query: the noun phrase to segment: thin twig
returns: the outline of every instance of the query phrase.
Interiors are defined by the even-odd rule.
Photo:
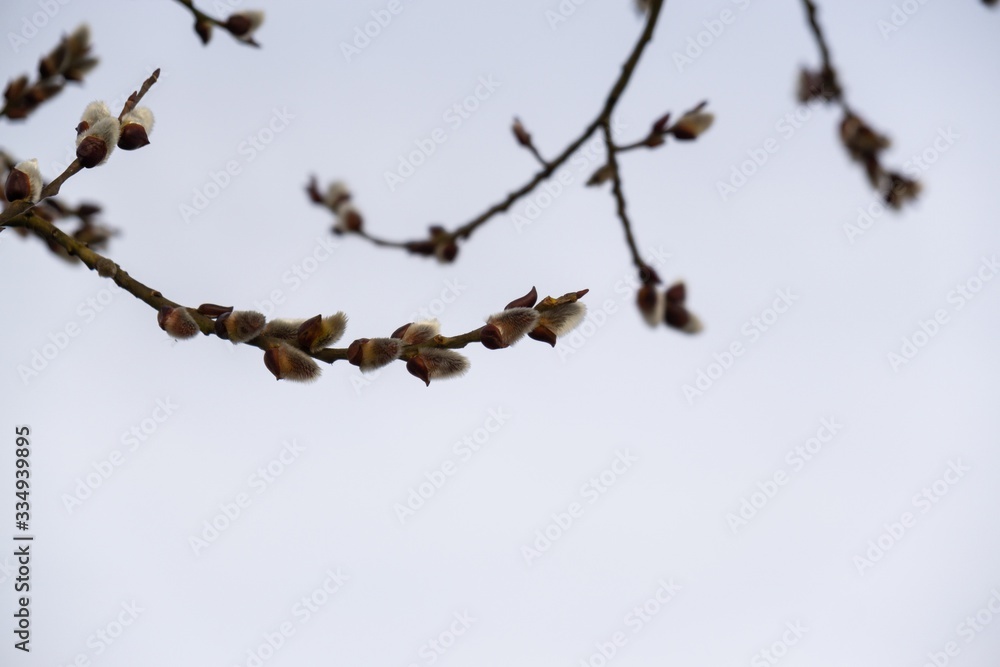
[[[627,213],[627,207],[622,185],[622,181],[616,156],[617,150],[613,142],[610,122],[603,121],[601,127],[608,155],[607,162],[612,174],[612,193],[616,203],[616,212],[622,224],[625,234],[627,244],[631,253],[633,262],[642,277],[650,276],[651,269],[642,259],[635,240],[630,220]]]

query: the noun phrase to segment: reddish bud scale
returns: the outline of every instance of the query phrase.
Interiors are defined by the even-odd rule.
[[[120,133],[117,146],[123,150],[131,151],[150,144],[146,130],[143,126],[137,123],[128,123],[123,126]]]
[[[103,162],[108,154],[108,149],[107,145],[101,138],[94,136],[87,136],[81,142],[77,148],[76,154],[82,166],[86,168],[92,168],[97,166]]]
[[[29,176],[25,173],[17,169],[11,169],[6,180],[5,187],[5,196],[7,200],[12,202],[17,200],[28,199],[31,195],[32,190]]]

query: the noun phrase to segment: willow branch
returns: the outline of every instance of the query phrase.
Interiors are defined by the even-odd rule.
[[[621,68],[621,72],[607,95],[597,116],[551,161],[546,161],[535,151],[536,157],[543,166],[533,177],[479,214],[449,232],[445,231],[436,241],[443,244],[467,239],[480,227],[499,214],[504,212],[551,177],[605,123],[609,123],[614,110],[632,77],[646,47],[651,41],[665,0],[651,0],[644,29]],[[345,230],[379,246],[412,250],[416,246],[423,247],[424,241],[390,241],[370,234],[359,229]]]

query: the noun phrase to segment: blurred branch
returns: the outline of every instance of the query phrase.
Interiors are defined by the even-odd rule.
[[[68,36],[64,36],[56,47],[38,62],[38,80],[30,84],[29,75],[25,74],[9,82],[4,92],[4,102],[0,110],[0,116],[5,116],[12,120],[22,120],[46,101],[56,96],[70,82],[82,82],[86,74],[97,65],[98,59],[90,55],[90,35],[88,25],[82,24]]]
[[[800,73],[797,93],[799,102],[805,104],[815,99],[830,104],[836,104],[844,111],[840,127],[841,140],[851,157],[862,165],[871,186],[877,190],[886,204],[895,209],[899,209],[908,201],[915,199],[921,189],[921,183],[899,172],[885,169],[881,164],[880,152],[890,146],[889,138],[876,131],[854,112],[848,104],[836,70],[826,38],[818,18],[818,8],[813,0],[802,0],[806,13],[807,21],[820,53],[821,67],[816,72],[803,68]]]
[[[218,19],[194,7],[193,0],[176,0],[182,5],[188,9],[195,19],[194,30],[204,45],[209,44],[214,26],[229,32],[239,43],[254,47],[261,46],[254,39],[253,35],[263,22],[264,16],[263,12],[251,10],[234,13],[224,20]]]

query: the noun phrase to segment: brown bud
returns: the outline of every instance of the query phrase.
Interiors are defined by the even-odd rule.
[[[462,375],[468,370],[469,363],[466,357],[451,349],[430,348],[424,350],[418,355],[410,359],[407,363],[407,369],[410,373],[423,380],[429,385],[430,379],[440,379]]]
[[[212,31],[212,24],[206,21],[199,20],[194,23],[194,29],[204,46],[207,45],[211,39]]]
[[[614,170],[610,164],[605,164],[594,172],[588,180],[585,185],[589,187],[597,186],[609,180],[614,176]]]
[[[363,361],[363,345],[368,342],[367,337],[353,341],[348,348],[348,355],[347,359],[350,364],[360,367]]]
[[[641,286],[637,293],[637,306],[644,318],[650,326],[656,326],[660,321],[662,316],[660,294],[652,283]]]
[[[7,200],[11,202],[22,199],[27,199],[31,197],[32,191],[29,175],[17,169],[11,169],[6,180],[4,193]]]
[[[357,366],[363,371],[374,370],[386,365],[399,358],[402,348],[402,341],[395,338],[375,338],[371,339],[360,339],[352,342],[348,349],[348,361],[352,364]]]
[[[418,345],[425,344],[439,334],[440,327],[436,319],[411,323],[400,328],[392,337],[401,339],[404,345]],[[402,329],[402,333],[398,332]]]
[[[343,334],[346,329],[347,317],[343,312],[339,312],[325,318],[320,315],[308,319],[301,323],[297,332],[296,339],[299,346],[307,351],[316,352],[336,342]]]
[[[430,382],[430,377],[428,368],[423,358],[418,355],[407,361],[406,368],[409,373],[421,380],[425,382],[425,386],[429,386]]]
[[[117,146],[123,150],[131,151],[142,147],[150,143],[145,128],[141,125],[137,123],[127,123],[121,129]]]
[[[341,221],[344,229],[351,232],[357,232],[361,231],[363,224],[363,219],[360,213],[352,207],[345,211]]]
[[[81,121],[76,127],[76,132],[78,136],[90,128],[90,124],[86,121]]]
[[[679,281],[666,290],[666,298],[669,304],[670,303],[682,304],[686,298],[686,287],[683,281]]]
[[[512,127],[512,130],[518,142],[521,146],[528,147],[532,145],[531,135],[528,133],[519,119],[515,117]]]
[[[405,333],[413,323],[408,323],[403,325],[398,328],[392,333],[390,337],[395,338],[404,339]]]
[[[518,307],[532,308],[537,301],[537,292],[535,287],[533,286],[529,292],[524,296],[514,300],[505,306],[505,310]]]
[[[252,26],[250,18],[245,15],[237,13],[229,16],[224,25],[225,28],[234,36],[241,37],[247,34],[250,30]]]
[[[88,218],[100,213],[102,209],[99,205],[87,203],[83,203],[78,206],[75,212],[76,215],[81,218]]]
[[[459,249],[457,243],[453,240],[446,241],[448,242],[438,244],[435,249],[435,254],[438,260],[443,263],[450,263],[456,259]]]
[[[264,315],[255,311],[233,311],[222,314],[216,319],[215,328],[216,332],[219,337],[230,341],[235,344],[248,341],[256,337],[263,331],[266,324],[266,319]]]
[[[675,303],[668,303],[666,309],[664,321],[670,327],[691,334],[698,333],[702,328],[699,320],[695,317],[682,305]]]
[[[311,176],[308,184],[306,188],[306,191],[310,199],[313,203],[320,204],[324,204],[324,199],[318,188],[318,184],[315,176]]]
[[[893,172],[889,172],[886,190],[883,196],[886,203],[891,207],[895,209],[901,208],[907,201],[915,199],[920,192],[922,188],[921,184],[917,181],[906,177],[898,173]]]
[[[307,382],[316,379],[320,373],[320,368],[315,361],[303,352],[286,344],[282,344],[264,351],[264,364],[277,380],[287,379],[294,381]]]
[[[557,340],[557,336],[552,330],[545,326],[540,325],[527,334],[531,339],[550,344],[550,346],[555,347]]]
[[[693,110],[688,112],[683,116],[669,129],[669,133],[673,135],[676,139],[686,141],[695,139],[712,125],[714,118],[712,114],[700,111],[705,104],[704,102]]]
[[[86,168],[92,168],[102,163],[108,155],[108,149],[104,140],[96,136],[86,136],[77,147],[76,155],[82,166]]]
[[[159,310],[157,319],[159,326],[171,336],[178,339],[184,339],[194,337],[200,330],[197,324],[186,308],[165,306]]]
[[[494,324],[488,324],[480,330],[480,340],[484,347],[488,349],[500,349],[507,346],[504,343],[502,334],[498,326]]]
[[[674,328],[681,329],[690,321],[690,315],[686,309],[681,305],[676,303],[669,303],[666,308],[665,319],[666,324]]]
[[[671,114],[668,112],[653,123],[650,134],[653,135],[662,135],[668,126]]]
[[[507,347],[515,343],[538,324],[540,315],[538,311],[529,307],[512,307],[490,316],[487,320],[487,326],[481,330],[480,339],[483,345],[489,349],[498,349]]]

